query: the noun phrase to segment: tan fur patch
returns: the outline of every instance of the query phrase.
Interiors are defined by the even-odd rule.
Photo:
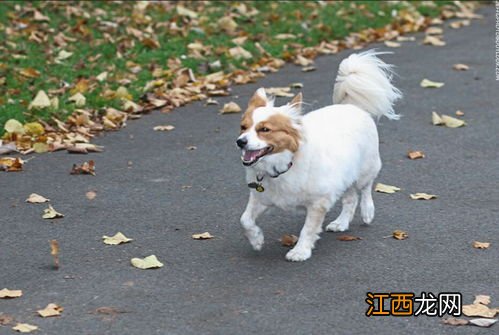
[[[250,100],[248,104],[248,106],[245,112],[242,117],[241,124],[241,132],[242,134],[245,130],[242,129],[249,129],[252,127],[253,123],[253,111],[257,108],[266,106],[266,100],[259,95],[259,94],[255,92],[255,93]]]
[[[273,153],[278,153],[287,150],[294,152],[298,150],[300,138],[300,134],[298,130],[292,126],[292,122],[290,118],[284,115],[278,114],[269,117],[268,119],[257,124],[255,128],[260,139],[273,146]],[[266,132],[260,131],[264,128],[268,128],[270,131]]]

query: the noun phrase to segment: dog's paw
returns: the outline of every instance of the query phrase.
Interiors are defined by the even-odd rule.
[[[375,209],[373,204],[369,204],[362,207],[361,208],[361,213],[362,219],[365,224],[369,224],[373,221],[375,214]]]
[[[311,249],[301,248],[297,248],[295,247],[287,253],[285,257],[289,261],[297,262],[304,261],[310,258],[312,254],[312,250]]]
[[[249,231],[246,231],[246,235],[248,239],[254,250],[259,251],[261,250],[264,244],[264,237],[263,233],[261,229],[257,227],[256,229],[253,229]]]
[[[349,223],[346,221],[335,220],[328,225],[326,227],[326,231],[341,232],[348,230],[349,226]]]

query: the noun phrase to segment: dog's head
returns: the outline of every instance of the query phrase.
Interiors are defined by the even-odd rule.
[[[282,153],[291,154],[296,152],[300,144],[301,112],[302,97],[301,93],[295,96],[290,103],[279,107],[274,107],[274,99],[267,97],[266,93],[264,88],[259,88],[249,101],[248,107],[243,116],[241,122],[241,133],[236,142],[242,153],[241,159],[244,165],[250,166],[261,160],[263,161],[269,157],[274,157]]]

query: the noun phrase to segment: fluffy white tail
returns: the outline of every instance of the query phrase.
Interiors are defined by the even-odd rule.
[[[393,109],[393,105],[396,100],[402,97],[401,93],[397,88],[392,85],[391,81],[393,74],[392,65],[385,63],[376,56],[384,52],[376,52],[372,49],[358,54],[352,54],[341,62],[339,68],[333,93],[333,104],[353,104],[371,114],[374,118],[378,119],[383,115],[390,119],[398,120],[400,116],[396,114]]]

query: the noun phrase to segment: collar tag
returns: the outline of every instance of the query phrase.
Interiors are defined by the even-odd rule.
[[[258,182],[251,182],[253,183],[249,183],[248,186],[249,188],[253,188],[254,189],[258,192],[263,192],[265,190],[262,184]]]

